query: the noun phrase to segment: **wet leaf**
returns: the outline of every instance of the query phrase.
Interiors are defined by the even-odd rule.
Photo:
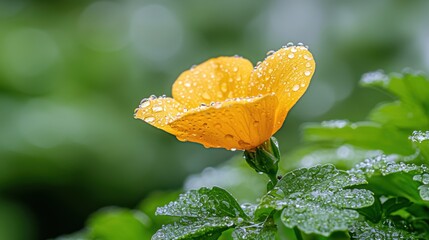
[[[236,229],[234,231],[232,234],[233,239],[236,240],[245,240],[249,239],[256,240],[274,240],[277,233],[277,228],[274,226],[268,226],[261,224],[255,225],[255,224],[252,226],[243,226]]]
[[[190,239],[203,237],[204,240],[213,235],[219,234],[223,231],[236,225],[243,223],[248,217],[234,198],[226,191],[217,187],[210,188],[202,188],[198,190],[192,190],[184,194],[181,194],[177,200],[170,203],[163,207],[157,208],[156,215],[163,215],[181,217],[179,221],[172,224],[164,225],[151,239]]]
[[[288,173],[282,178],[273,190],[263,197],[259,206],[255,214],[255,218],[260,218],[269,214],[274,210],[283,210],[281,216],[281,220],[287,227],[292,228],[296,226],[301,230],[308,234],[313,233],[328,236],[335,231],[342,231],[347,230],[349,224],[350,224],[359,217],[359,213],[352,209],[362,208],[372,205],[374,201],[373,195],[370,191],[363,189],[349,189],[349,187],[366,183],[365,179],[354,176],[344,171],[338,170],[332,165],[319,165],[314,167],[298,169]]]
[[[325,143],[327,142],[339,144],[350,144],[359,147],[372,150],[381,150],[387,154],[412,155],[415,151],[412,144],[408,139],[408,133],[399,131],[396,128],[382,125],[374,122],[363,122],[353,123],[343,120],[334,120],[332,121],[327,121],[320,124],[308,124],[304,126],[304,140],[319,143]]]
[[[383,155],[372,158],[370,158],[358,164],[352,169],[347,172],[360,176],[366,177],[368,181],[372,191],[378,194],[405,197],[416,203],[428,204],[427,200],[429,200],[429,193],[427,192],[429,181],[429,169],[424,165],[409,164],[402,162],[396,162],[394,157],[393,157]],[[424,184],[419,184],[418,182],[422,183]]]
[[[162,240],[169,239],[173,240],[186,239],[217,239],[223,231],[227,229],[232,225],[230,220],[214,219],[210,219],[198,220],[186,218],[183,218],[179,221],[171,224],[165,225],[152,236],[152,240]]]
[[[377,87],[386,91],[396,96],[403,102],[408,104],[421,106],[423,110],[424,109],[429,110],[429,80],[423,75],[417,72],[413,72],[409,71],[401,74],[395,73],[387,75],[380,71],[375,72],[371,72],[364,75],[361,81],[362,85],[367,86]]]
[[[388,221],[384,223],[373,223],[362,221],[355,221],[348,231],[352,239],[364,240],[383,239],[406,239],[410,240],[415,239],[422,239],[411,233],[406,231],[402,229],[396,227]]]
[[[412,135],[409,138],[418,149],[419,152],[422,157],[423,161],[427,164],[429,164],[429,131],[413,131]]]

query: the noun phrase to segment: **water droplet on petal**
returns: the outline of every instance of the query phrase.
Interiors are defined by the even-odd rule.
[[[163,110],[164,109],[160,106],[154,106],[152,109],[153,112],[159,112]]]
[[[210,95],[206,92],[205,91],[202,95],[202,98],[206,100],[210,100]]]
[[[290,47],[294,46],[294,43],[293,42],[289,42],[285,45],[288,47]]]
[[[242,140],[239,140],[238,143],[242,148],[246,148],[250,146],[250,143],[246,142]]]
[[[273,50],[271,50],[267,52],[266,55],[269,56],[275,53],[275,51]]]
[[[306,76],[308,76],[312,73],[311,72],[307,70],[307,71],[304,72],[305,77]]]
[[[224,136],[226,140],[232,140],[233,139],[233,135],[229,134],[227,134]]]
[[[294,85],[292,88],[293,91],[298,91],[300,87],[299,85]]]
[[[306,55],[304,55],[304,59],[309,60],[313,59],[309,56],[307,55]]]
[[[214,126],[216,128],[220,128],[223,126],[219,123],[215,123]]]
[[[184,85],[186,86],[184,87],[191,87],[191,84],[188,82],[187,81]]]
[[[156,119],[153,117],[148,117],[144,119],[145,122],[150,123],[154,121]]]
[[[257,127],[259,125],[259,121],[254,121],[253,123],[254,127]]]
[[[141,108],[145,108],[149,106],[150,106],[150,101],[146,99],[145,99],[141,102],[140,106]]]
[[[291,52],[288,56],[288,58],[292,59],[293,57],[294,59],[294,54],[292,53]]]
[[[297,50],[296,47],[292,47],[290,51],[294,53],[298,51]]]

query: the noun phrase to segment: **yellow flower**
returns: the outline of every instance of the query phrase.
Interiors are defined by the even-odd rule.
[[[172,92],[173,98],[165,97],[152,97],[142,100],[139,107],[135,111],[135,117],[176,136],[179,140],[201,143],[206,147],[245,150],[253,149],[269,139],[282,125],[289,111],[304,93],[308,86],[315,69],[315,63],[311,54],[305,46],[291,46],[282,48],[266,57],[264,61],[255,67],[246,59],[239,57],[220,57],[211,59],[182,73],[173,85]]]

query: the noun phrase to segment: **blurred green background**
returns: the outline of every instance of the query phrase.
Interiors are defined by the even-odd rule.
[[[358,87],[357,82],[363,73],[374,70],[399,71],[406,67],[429,71],[429,2],[404,0],[356,1],[328,0],[324,1],[190,0],[134,0],[112,1],[68,0],[0,0],[0,239],[20,240],[46,239],[81,229],[87,216],[101,207],[111,205],[134,207],[150,192],[161,189],[176,189],[181,187],[187,175],[199,172],[206,167],[218,165],[235,154],[221,149],[207,149],[197,144],[179,142],[172,136],[133,118],[133,111],[141,99],[150,95],[171,95],[171,85],[182,71],[209,58],[224,55],[241,55],[255,63],[264,58],[267,51],[279,48],[289,42],[302,42],[310,46],[317,63],[317,71],[307,93],[291,112],[283,128],[276,134],[284,153],[299,145],[299,127],[301,123],[333,119],[361,120],[378,101],[386,99],[373,91]]]

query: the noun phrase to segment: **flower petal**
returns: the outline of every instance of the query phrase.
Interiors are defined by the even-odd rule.
[[[148,123],[158,128],[175,135],[177,134],[177,131],[171,128],[168,124],[173,121],[179,116],[186,111],[187,111],[185,107],[174,99],[170,98],[166,98],[160,97],[161,98],[151,97],[151,98],[142,100],[139,107],[135,111],[134,118],[143,120]]]
[[[272,133],[278,101],[276,96],[270,95],[259,97],[231,99],[213,106],[196,108],[184,114],[179,118],[169,124],[171,128],[181,133],[176,135],[179,140],[201,143],[206,147],[220,147],[228,149],[252,149],[258,146],[268,139],[269,139]]]
[[[239,57],[220,57],[211,59],[189,70],[182,73],[174,83],[172,93],[174,98],[189,108],[193,108],[198,107],[201,103],[208,104],[214,102],[223,101],[229,98],[244,97],[245,85],[240,83],[242,79],[247,82],[253,69],[252,63],[246,59]]]
[[[279,107],[274,128],[273,135],[282,125],[288,112],[305,92],[310,82],[312,76],[315,70],[315,63],[312,54],[304,46],[291,46],[293,47],[282,48],[265,59],[262,63],[258,65],[252,73],[250,80],[249,88],[250,96],[260,94],[267,94],[274,93],[278,97],[279,103]]]

